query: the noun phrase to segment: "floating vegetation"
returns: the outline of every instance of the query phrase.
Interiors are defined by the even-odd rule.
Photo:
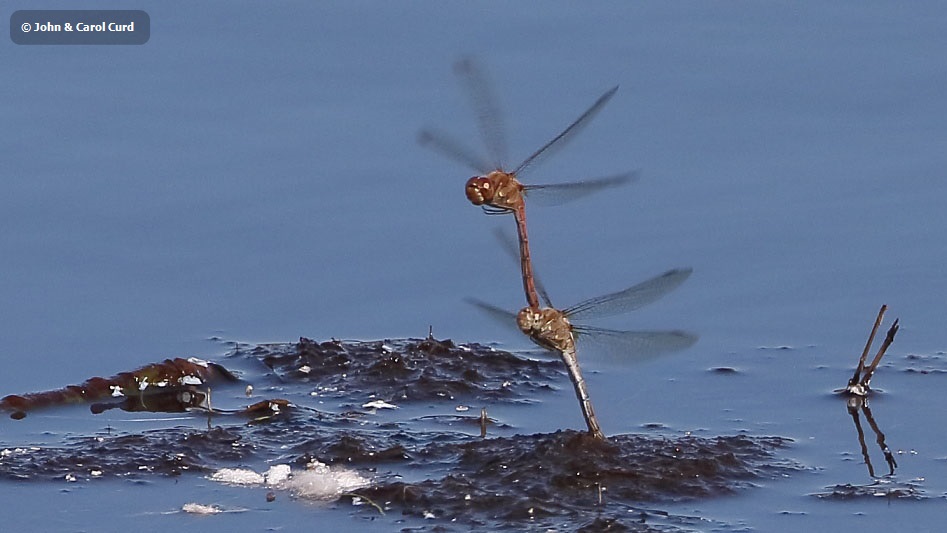
[[[917,501],[927,499],[921,485],[922,480],[912,480],[905,483],[890,479],[879,479],[867,485],[841,484],[830,487],[824,492],[813,494],[818,498],[832,500],[879,499],[894,500],[913,500]]]
[[[236,381],[236,377],[220,365],[194,358],[189,359],[175,358],[146,366],[130,372],[123,372],[109,378],[95,377],[89,379],[80,385],[72,385],[56,390],[18,395],[9,395],[0,400],[0,410],[9,412],[12,419],[23,419],[29,410],[73,403],[91,403],[91,409],[95,414],[116,407],[129,411],[181,412],[191,407],[207,405],[207,394],[198,389],[213,383]]]
[[[139,479],[151,476],[201,476],[232,484],[240,480],[274,498],[278,492],[306,499],[333,499],[360,504],[351,512],[434,518],[434,524],[452,523],[515,530],[525,524],[573,529],[605,527],[646,531],[659,521],[658,530],[690,529],[701,522],[640,505],[724,496],[800,468],[776,455],[790,441],[778,437],[726,436],[718,437],[617,435],[603,441],[575,431],[482,438],[476,428],[487,416],[479,409],[462,416],[455,408],[459,396],[468,404],[495,402],[518,404],[560,388],[565,377],[557,361],[533,360],[480,345],[460,345],[434,339],[320,343],[303,338],[297,343],[237,347],[223,362],[236,366],[257,366],[258,374],[244,372],[231,397],[242,398],[246,382],[263,391],[276,382],[291,399],[260,400],[240,410],[225,411],[200,405],[186,410],[197,421],[207,420],[209,428],[182,427],[133,431],[110,431],[91,436],[65,436],[57,443],[0,449],[0,479],[82,484],[110,478]],[[412,402],[445,403],[443,416],[470,418],[469,431],[432,431],[415,428],[418,418],[398,421],[348,412],[322,412],[305,403],[314,388],[359,408],[369,403],[354,399],[374,395],[375,401],[401,405]],[[107,391],[119,383],[131,393],[150,390],[139,383],[186,374],[172,369],[195,369],[166,362],[105,380],[93,379],[77,388]],[[18,409],[91,400],[57,392],[15,396]],[[234,374],[217,363],[200,364],[202,383],[234,381]],[[185,512],[202,513],[224,508],[194,505]],[[381,403],[362,408],[386,410]],[[86,387],[101,382],[105,387]]]
[[[520,402],[524,396],[542,390],[550,390],[550,383],[564,376],[558,361],[529,359],[479,344],[456,345],[450,340],[431,339],[411,339],[359,342],[326,341],[321,343],[302,337],[298,343],[265,344],[249,348],[237,347],[231,356],[248,356],[259,360],[285,383],[303,383],[311,386],[320,397],[350,398],[368,394],[376,401],[375,408],[407,402],[466,399],[494,402]]]
[[[799,467],[774,459],[774,453],[790,441],[776,437],[757,438],[744,436],[706,438],[688,437],[675,438],[629,435],[618,435],[603,441],[583,432],[561,431],[551,434],[540,434],[431,444],[416,452],[425,462],[446,463],[450,467],[441,475],[414,484],[399,480],[383,481],[353,493],[369,497],[386,509],[420,517],[434,517],[462,525],[492,528],[515,528],[526,521],[533,527],[556,527],[568,520],[567,530],[585,526],[590,515],[618,526],[631,527],[649,513],[630,514],[643,503],[677,501],[728,495],[761,479],[775,477]]]

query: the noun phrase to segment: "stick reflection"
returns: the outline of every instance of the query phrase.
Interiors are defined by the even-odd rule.
[[[877,424],[868,405],[868,401],[866,397],[852,395],[848,398],[847,407],[848,412],[851,416],[856,428],[863,458],[871,477],[878,477],[875,472],[865,440],[865,435],[860,421],[859,410],[863,413],[868,423],[876,437],[876,441],[882,452],[889,469],[887,476],[894,475],[897,464],[891,451],[885,443],[885,436]]]
[[[886,337],[877,353],[870,364],[866,365],[867,356],[887,309],[887,305],[882,305],[875,320],[866,344],[856,367],[854,374],[844,389],[834,391],[847,396],[847,409],[855,425],[857,432],[862,455],[870,476],[874,478],[878,477],[875,472],[865,440],[864,431],[862,427],[859,412],[863,413],[876,438],[876,442],[882,451],[889,469],[887,476],[893,476],[897,464],[892,453],[885,442],[885,436],[877,424],[869,407],[868,397],[871,392],[870,381],[876,370],[882,358],[892,343],[899,328],[899,322],[897,318],[888,331]]]

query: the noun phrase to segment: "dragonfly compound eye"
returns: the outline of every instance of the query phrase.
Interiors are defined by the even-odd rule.
[[[465,189],[467,198],[475,205],[481,205],[485,203],[490,203],[494,197],[495,191],[490,180],[484,177],[472,177],[467,181]]]
[[[535,311],[527,307],[522,309],[517,315],[516,319],[518,327],[525,333],[529,334],[532,330],[536,328],[536,322],[538,317]]]

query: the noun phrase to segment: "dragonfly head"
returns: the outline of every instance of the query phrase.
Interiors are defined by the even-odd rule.
[[[495,193],[495,189],[491,180],[486,177],[480,176],[474,176],[467,181],[465,188],[467,198],[475,205],[479,205],[488,204],[493,201]]]
[[[540,331],[545,320],[541,310],[526,307],[521,309],[517,315],[517,325],[524,334],[531,336]]]

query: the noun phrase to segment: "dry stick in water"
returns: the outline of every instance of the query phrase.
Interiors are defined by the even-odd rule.
[[[869,393],[870,387],[870,381],[882,358],[892,343],[896,334],[899,329],[899,319],[896,319],[888,331],[886,337],[877,353],[870,364],[865,365],[868,353],[887,309],[887,305],[882,305],[874,323],[867,342],[854,373],[846,388],[841,390],[858,396],[865,396]]]
[[[896,319],[889,330],[883,343],[864,376],[863,383],[867,389],[868,387],[872,376],[886,351],[893,342],[895,336],[899,328],[899,319]]]
[[[863,370],[867,355],[871,347],[873,340],[887,309],[887,305],[882,305],[879,311],[865,346],[855,370],[853,377],[849,380],[849,387],[851,387],[859,384],[862,370]]]

